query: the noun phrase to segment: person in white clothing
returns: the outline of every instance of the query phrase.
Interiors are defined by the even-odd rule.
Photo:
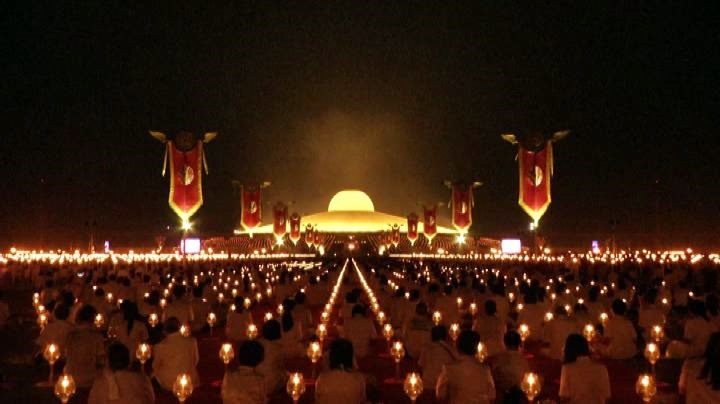
[[[69,314],[69,308],[63,304],[59,304],[53,311],[53,319],[44,327],[36,340],[36,344],[40,350],[43,350],[48,344],[53,343],[57,344],[61,353],[65,349],[68,336],[75,327],[67,321]]]
[[[128,369],[130,362],[130,353],[124,345],[119,343],[114,343],[109,346],[107,351],[108,361],[108,367],[104,370],[102,375],[96,378],[89,393],[88,404],[120,404],[124,403],[143,404],[154,404],[155,398],[151,382],[146,375],[138,371],[132,371]]]
[[[555,315],[554,319],[546,324],[544,328],[544,340],[549,343],[549,347],[541,349],[541,354],[550,358],[560,360],[563,356],[563,347],[567,338],[571,334],[576,333],[580,331],[580,327],[573,319],[569,318],[566,309],[562,306],[557,306],[554,311]]]
[[[629,359],[636,355],[637,351],[636,341],[637,335],[634,326],[625,316],[627,308],[626,303],[617,298],[612,305],[614,316],[610,318],[604,328],[603,336],[607,345],[605,354],[612,359]]]
[[[77,386],[81,388],[90,387],[103,363],[105,354],[104,341],[103,335],[96,329],[93,323],[96,312],[92,306],[86,305],[79,312],[77,318],[77,323],[75,329],[69,333],[66,342],[65,353],[66,361],[64,372],[73,375]]]
[[[199,375],[196,368],[199,360],[199,356],[197,342],[195,338],[190,336],[186,337],[179,333],[180,323],[177,318],[172,317],[167,320],[165,324],[165,328],[166,338],[154,347],[153,376],[162,388],[171,391],[178,374],[182,373],[186,373],[190,375],[194,387],[197,388],[200,384]]]
[[[191,305],[185,298],[186,288],[182,285],[175,285],[173,288],[173,293],[174,297],[173,301],[168,304],[163,314],[163,319],[166,320],[172,317],[176,317],[181,324],[185,324],[189,326],[194,320],[193,310]]]
[[[124,301],[121,305],[121,312],[114,316],[111,320],[111,327],[114,327],[117,332],[117,340],[126,346],[129,351],[134,353],[139,344],[148,340],[149,336],[147,328],[142,321],[136,303],[129,301]]]
[[[264,360],[257,368],[258,372],[264,376],[266,391],[270,394],[284,387],[285,380],[287,375],[285,369],[285,356],[281,338],[281,325],[276,319],[265,322],[262,328],[262,337],[259,341],[262,345],[264,349]]]
[[[356,358],[363,358],[368,355],[371,341],[377,337],[377,332],[373,320],[366,317],[365,306],[358,304],[352,310],[352,317],[345,320],[341,336],[351,342],[353,346]]]
[[[572,404],[604,404],[611,396],[611,390],[608,372],[605,366],[590,359],[590,349],[586,339],[581,334],[571,334],[567,339],[564,351],[564,363],[561,369],[559,396]]]
[[[700,356],[704,353],[711,335],[717,330],[707,317],[705,303],[702,301],[693,299],[688,302],[689,316],[685,324],[683,337],[687,346],[686,357],[695,357]]]
[[[228,310],[225,329],[227,338],[228,338],[234,341],[239,341],[245,339],[248,325],[253,322],[250,311],[244,309],[244,297],[239,296],[234,299],[234,310]]]
[[[345,339],[337,339],[331,345],[329,354],[330,366],[329,370],[321,372],[316,381],[315,390],[315,404],[334,404],[338,403],[347,404],[360,404],[366,402],[366,384],[365,377],[360,373],[353,369],[353,361],[354,355],[352,343]]]
[[[499,392],[503,396],[513,389],[519,388],[524,374],[530,370],[529,364],[523,353],[519,350],[521,342],[521,338],[517,331],[512,330],[507,332],[504,337],[504,342],[506,350],[493,357],[491,362],[491,366],[496,387]]]
[[[495,355],[504,350],[503,339],[507,326],[504,320],[498,316],[496,300],[490,299],[484,303],[485,312],[485,316],[478,316],[473,325],[473,330],[477,331],[481,338],[482,342],[486,344],[487,351],[489,356]]]
[[[443,366],[436,383],[436,396],[438,400],[445,400],[450,404],[462,404],[467,403],[484,404],[493,402],[496,395],[494,382],[489,367],[478,361],[475,356],[480,338],[477,332],[465,330],[460,333],[457,342],[459,358]]]
[[[241,343],[237,350],[237,358],[238,366],[230,368],[225,374],[222,382],[221,391],[221,396],[224,404],[263,404],[267,402],[267,394],[263,375],[256,370],[257,366],[264,361],[264,350],[262,346],[259,342],[252,340],[246,340]]]
[[[431,328],[431,343],[425,346],[419,357],[418,363],[422,370],[422,376],[425,389],[430,389],[434,390],[438,377],[444,365],[457,359],[457,354],[454,348],[447,344],[448,332],[446,326],[441,325]]]

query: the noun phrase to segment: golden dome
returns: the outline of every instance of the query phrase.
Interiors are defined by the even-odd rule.
[[[374,205],[371,199],[365,192],[358,190],[342,190],[333,196],[329,203],[327,211],[330,212],[346,212],[350,211],[357,212],[375,212]]]

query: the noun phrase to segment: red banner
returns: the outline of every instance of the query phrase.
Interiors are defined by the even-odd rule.
[[[313,228],[311,224],[307,224],[309,225],[306,225],[305,236],[305,241],[309,248],[314,246],[314,237]]]
[[[281,239],[283,238],[287,231],[287,220],[288,210],[286,205],[281,202],[277,202],[273,208],[273,232],[276,238]]]
[[[396,224],[392,226],[391,237],[391,241],[393,246],[397,248],[400,242],[400,230],[399,226]]]
[[[301,216],[297,213],[293,213],[289,219],[290,226],[289,235],[290,240],[295,244],[300,240],[301,236]]]
[[[250,232],[260,225],[262,217],[262,190],[258,187],[241,187],[241,224],[246,231]]]
[[[437,233],[437,225],[436,221],[437,217],[437,204],[429,207],[425,206],[424,209],[424,234],[430,243]]]
[[[418,240],[418,221],[419,219],[416,213],[411,213],[407,218],[407,237],[412,246]]]
[[[318,230],[314,230],[314,243],[316,247],[319,247],[324,245],[324,238],[322,234]]]
[[[466,233],[472,223],[473,192],[473,187],[457,184],[452,186],[451,207],[453,226],[462,233]]]
[[[167,141],[167,149],[170,172],[170,183],[169,204],[172,209],[181,219],[187,220],[203,205],[202,186],[203,146],[202,141],[197,141],[195,146],[187,152],[180,151],[171,141]]]
[[[551,202],[551,189],[550,185],[553,167],[552,146],[552,142],[548,141],[545,148],[537,152],[531,151],[519,146],[518,158],[519,164],[519,204],[528,215],[537,223],[547,210]]]

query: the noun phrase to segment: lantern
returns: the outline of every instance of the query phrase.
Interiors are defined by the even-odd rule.
[[[532,372],[526,372],[523,376],[522,382],[520,387],[527,397],[529,401],[533,401],[539,394],[541,390],[542,385],[540,379],[536,373]]]
[[[157,314],[155,313],[151,313],[148,318],[148,322],[151,327],[156,327],[159,322],[159,318]]]
[[[243,304],[245,309],[248,310],[252,304],[252,303],[251,299],[246,297],[245,299],[244,297]]]
[[[478,311],[477,304],[474,302],[470,304],[469,309],[470,312],[473,317],[475,317]]]
[[[63,404],[68,402],[71,397],[75,394],[76,388],[75,382],[72,376],[67,374],[62,374],[55,385],[54,391],[56,396],[60,399]]]
[[[442,315],[440,311],[434,311],[433,315],[432,316],[432,320],[434,324],[434,325],[438,326],[440,323],[442,319]]]
[[[258,329],[256,325],[251,323],[250,323],[247,328],[247,330],[246,334],[249,339],[254,339],[257,337],[258,333]]]
[[[97,327],[95,328],[101,329],[104,325],[104,318],[102,314],[99,313],[95,315],[94,324]]]
[[[325,324],[319,324],[316,331],[317,336],[321,343],[322,343],[325,338],[327,334],[327,328]]]
[[[487,357],[487,349],[485,345],[481,342],[478,342],[476,357],[481,363],[484,362]]]
[[[217,321],[217,318],[214,312],[209,312],[207,318],[207,323],[210,328],[210,335],[212,336],[213,329]]]
[[[463,301],[462,297],[458,297],[456,300],[457,304],[457,307],[459,311],[462,310],[463,305]]]
[[[321,314],[321,319],[322,323],[327,324],[327,323],[329,320],[329,314],[327,311],[323,311]]]
[[[457,339],[459,335],[460,331],[460,327],[458,323],[452,323],[449,330],[450,336],[454,343]]]
[[[232,344],[228,343],[223,343],[219,352],[219,356],[220,358],[226,366],[233,360],[235,355],[234,350]]]
[[[530,327],[525,323],[521,323],[518,328],[518,332],[520,336],[522,342],[524,343],[527,338],[530,334]]]
[[[399,379],[400,370],[399,367],[400,362],[405,355],[405,351],[402,341],[396,341],[391,345],[390,353],[394,360],[396,365],[396,379]]]
[[[660,343],[664,337],[664,330],[662,326],[660,325],[653,325],[651,329],[651,337],[656,343]]]
[[[646,344],[644,355],[646,359],[650,362],[654,369],[656,363],[660,356],[660,347],[655,343],[651,342]]]
[[[544,321],[547,323],[553,320],[554,318],[554,316],[552,312],[546,312],[544,317]]]
[[[421,378],[419,374],[414,372],[410,372],[406,377],[404,383],[404,390],[411,400],[414,403],[418,397],[422,394],[423,390],[423,383]]]
[[[281,304],[279,304],[277,308],[276,313],[280,316],[282,316],[284,312],[284,306]]]
[[[286,390],[292,399],[293,403],[297,403],[302,395],[305,391],[305,385],[302,373],[296,372],[291,374],[289,378],[286,386]]]
[[[596,334],[595,328],[592,324],[588,323],[584,326],[583,331],[583,335],[588,342],[588,343],[592,343],[593,340]]]
[[[137,358],[143,366],[140,367],[144,370],[144,365],[148,359],[152,356],[152,350],[150,345],[146,343],[142,343],[138,345],[135,353]]]
[[[190,335],[190,327],[186,324],[182,324],[179,331],[181,335],[185,337],[189,337]]]
[[[264,317],[264,319],[266,322],[272,320],[273,318],[273,314],[271,312],[267,312]]]
[[[380,311],[377,315],[377,320],[380,325],[383,326],[386,320],[386,316],[384,312],[382,311]]]
[[[192,394],[193,390],[193,386],[192,381],[189,375],[184,373],[178,375],[175,382],[173,386],[173,392],[178,399],[181,404]]]
[[[47,325],[48,320],[47,315],[43,312],[38,315],[37,323],[41,330]]]
[[[603,327],[606,326],[608,319],[608,314],[604,312],[600,314],[599,318],[600,322],[603,326]]]
[[[648,374],[641,374],[638,378],[635,388],[638,395],[640,395],[644,402],[650,402],[657,391],[655,380],[653,376]]]
[[[316,372],[316,365],[318,361],[322,356],[322,351],[319,342],[314,341],[309,344],[307,351],[307,356],[311,360],[313,367],[312,372],[312,376],[314,379]]]
[[[49,343],[45,348],[43,352],[43,356],[48,362],[50,366],[50,370],[49,374],[48,385],[52,386],[53,381],[54,377],[54,366],[55,362],[59,359],[60,355],[60,351],[58,345],[53,343]]]
[[[390,347],[390,343],[393,336],[394,335],[394,331],[392,326],[390,323],[386,323],[383,327],[383,335],[387,341],[388,345],[388,349]]]

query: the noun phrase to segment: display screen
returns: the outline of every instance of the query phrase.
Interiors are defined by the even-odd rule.
[[[501,242],[502,253],[507,254],[518,254],[522,252],[522,247],[521,240],[517,239],[503,239]]]
[[[188,238],[181,241],[181,245],[180,248],[182,253],[187,254],[199,254],[201,247],[201,242],[199,238]]]

